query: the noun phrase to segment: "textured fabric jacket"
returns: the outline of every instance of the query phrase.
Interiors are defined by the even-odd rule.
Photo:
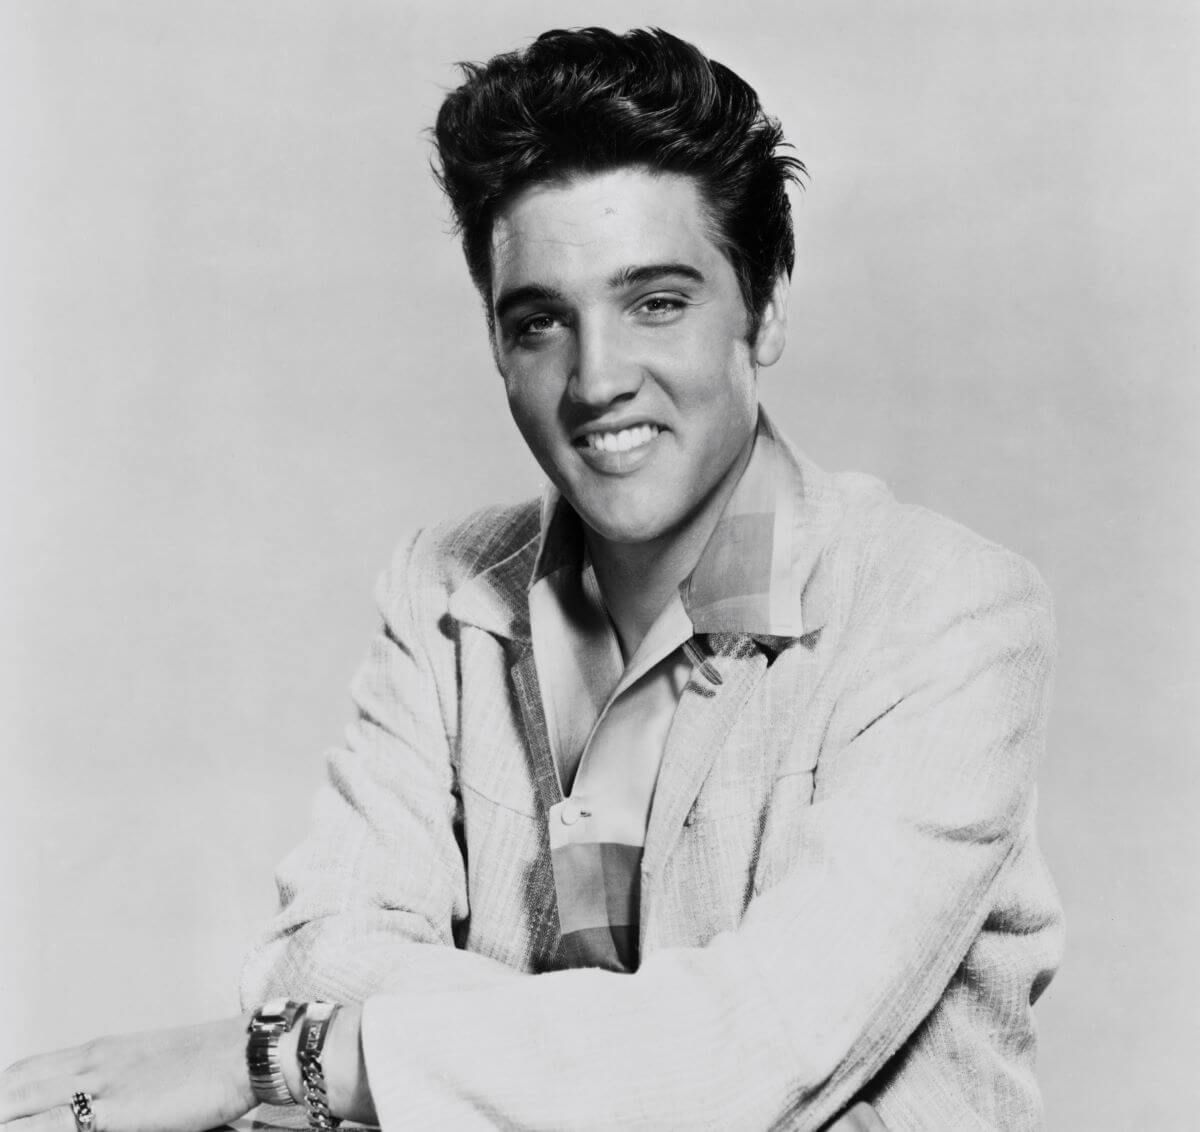
[[[719,680],[692,676],[668,738],[644,851],[638,973],[557,969],[559,938],[545,811],[560,799],[530,650],[527,593],[538,537],[538,504],[491,510],[420,534],[399,552],[379,588],[384,625],[353,688],[360,715],[330,759],[312,836],[280,865],[281,912],[243,970],[243,1000],[252,1004],[276,993],[366,1002],[363,1039],[370,1084],[384,1128],[591,1128],[820,1129],[855,1099],[870,1100],[890,1130],[1032,1129],[1041,1125],[1032,1008],[1061,954],[1060,906],[1034,840],[1035,771],[1042,749],[1054,636],[1048,592],[1028,563],[941,517],[896,502],[875,479],[827,475],[796,455],[796,577],[803,578],[803,634],[790,642],[716,633],[702,641]]]

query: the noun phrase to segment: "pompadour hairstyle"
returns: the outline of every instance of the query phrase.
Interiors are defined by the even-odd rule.
[[[622,35],[594,28],[547,31],[524,50],[494,56],[487,64],[461,63],[465,81],[444,99],[434,129],[437,152],[434,171],[451,204],[472,279],[491,310],[489,246],[493,219],[513,196],[527,186],[630,165],[696,178],[715,240],[735,269],[754,335],[778,274],[792,272],[795,242],[786,185],[806,172],[799,158],[775,152],[784,143],[779,122],[765,114],[755,91],[729,68],[704,56],[696,47],[660,29],[637,29]]]

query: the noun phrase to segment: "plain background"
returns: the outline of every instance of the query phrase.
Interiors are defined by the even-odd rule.
[[[1062,657],[1041,802],[1042,842],[1068,909],[1069,955],[1041,1004],[1042,1070],[1051,1129],[1194,1128],[1197,1097],[1197,631],[1200,246],[1197,223],[1198,8],[1183,2],[864,3],[578,2],[434,5],[373,2],[0,2],[0,381],[2,779],[0,783],[0,1062],[102,1033],[232,1013],[240,956],[273,910],[272,866],[304,831],[324,752],[350,715],[345,689],[375,624],[369,589],[395,543],[417,524],[535,491],[541,480],[509,420],[477,305],[428,167],[427,127],[460,59],[486,58],[552,26],[661,24],[693,40],[753,82],[813,173],[796,210],[799,251],[788,355],[763,377],[763,397],[785,429],[828,469],[858,468],[1034,559],[1057,595]]]

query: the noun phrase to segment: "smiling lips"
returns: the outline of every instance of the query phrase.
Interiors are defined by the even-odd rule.
[[[657,448],[657,441],[662,431],[658,425],[645,422],[618,429],[588,431],[574,440],[574,446],[584,462],[594,471],[605,476],[622,476],[632,473],[646,463]]]
[[[614,452],[623,453],[649,444],[660,432],[658,426],[647,423],[615,431],[600,431],[587,433],[575,443],[587,450],[595,452]]]

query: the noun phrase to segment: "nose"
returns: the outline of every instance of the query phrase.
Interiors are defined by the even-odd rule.
[[[578,404],[599,411],[614,403],[632,398],[639,390],[644,379],[643,369],[629,353],[618,326],[611,325],[610,320],[596,319],[580,320],[577,331],[572,371],[568,385],[568,395]]]

